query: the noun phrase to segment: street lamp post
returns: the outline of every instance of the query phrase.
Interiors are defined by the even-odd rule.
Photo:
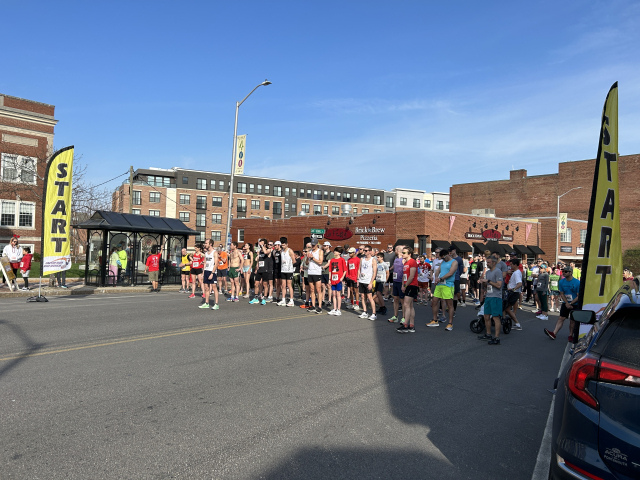
[[[229,188],[229,192],[228,211],[226,228],[227,238],[226,244],[228,249],[231,241],[230,233],[231,219],[233,200],[233,188],[235,168],[234,170],[235,161],[237,137],[238,113],[240,105],[258,88],[261,86],[266,86],[271,84],[272,82],[266,80],[258,85],[241,101],[236,103],[235,117],[233,141],[232,153],[231,172]]]
[[[557,210],[556,237],[556,246],[555,265],[557,266],[559,259],[559,244],[560,240],[559,235],[559,222],[560,202],[560,198],[574,190],[581,189],[581,187],[576,187],[558,196],[557,201]]]

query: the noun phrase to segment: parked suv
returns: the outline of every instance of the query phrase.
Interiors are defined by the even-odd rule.
[[[599,320],[595,320],[595,313],[590,311],[577,311],[572,313],[573,319],[581,323],[593,323],[593,329],[579,342],[557,381],[552,436],[552,456],[549,475],[550,480],[571,479],[618,479],[640,479],[640,300],[637,283],[634,291],[628,284],[622,287],[604,310]]]

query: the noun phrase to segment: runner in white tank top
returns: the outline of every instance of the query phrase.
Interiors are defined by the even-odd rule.
[[[276,305],[294,307],[292,281],[293,275],[295,270],[293,262],[294,252],[289,247],[287,238],[281,238],[282,246],[280,259],[281,263],[281,269],[280,278],[281,278],[283,294],[282,300]],[[288,304],[286,300],[287,291],[289,291],[290,298]]]
[[[372,265],[373,261],[373,258],[368,258],[365,257],[361,258],[359,280],[360,284],[369,284],[371,281],[373,273]]]

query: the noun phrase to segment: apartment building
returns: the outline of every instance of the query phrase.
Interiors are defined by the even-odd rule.
[[[397,211],[409,209],[433,210],[442,211],[449,211],[449,194],[441,192],[427,192],[423,190],[417,190],[396,188],[392,190],[396,198]]]

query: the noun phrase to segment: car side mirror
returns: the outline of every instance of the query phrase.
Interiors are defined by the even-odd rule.
[[[582,324],[586,324],[591,325],[596,322],[596,316],[594,311],[590,310],[574,310],[570,312],[570,319]]]

